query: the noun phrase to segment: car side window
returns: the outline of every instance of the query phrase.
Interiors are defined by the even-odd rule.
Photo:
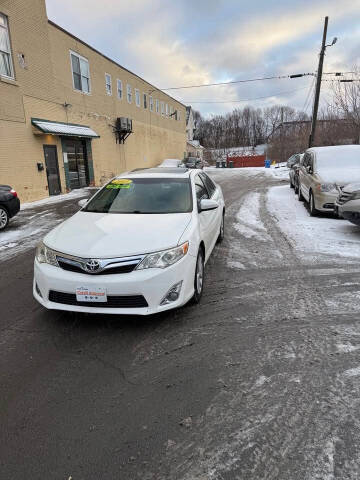
[[[303,166],[306,170],[307,165],[308,167],[309,154],[307,153],[305,153],[303,160]]]
[[[309,156],[308,163],[309,168],[310,167],[311,171],[312,173],[314,169],[313,166],[314,162],[313,161],[313,155],[310,154]]]
[[[195,180],[195,186],[197,201],[199,202],[203,199],[208,199],[209,197],[209,195],[204,183],[199,175],[196,175]]]
[[[211,180],[209,176],[204,173],[201,173],[200,176],[204,183],[206,187],[209,194],[210,199],[214,193],[216,189],[216,187],[212,180]]]

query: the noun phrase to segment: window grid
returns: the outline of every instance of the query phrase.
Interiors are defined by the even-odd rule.
[[[71,66],[72,70],[73,84],[74,89],[88,94],[90,93],[90,80],[89,65],[88,60],[75,52],[70,52]]]
[[[112,86],[111,75],[106,73],[105,74],[105,78],[106,92],[108,95],[112,95]]]
[[[10,78],[14,78],[14,73],[12,59],[10,43],[10,36],[8,24],[8,18],[4,15],[0,13],[0,75],[2,75]]]
[[[132,89],[131,85],[127,84],[127,100],[130,105],[132,102]]]
[[[122,99],[123,93],[122,81],[119,79],[117,79],[117,94],[119,99]]]
[[[135,89],[135,102],[137,107],[140,107],[140,91],[137,89]]]
[[[144,109],[147,109],[147,96],[144,92],[143,97],[143,103]]]
[[[149,96],[149,108],[152,113],[154,109],[153,97],[151,96]]]
[[[159,101],[157,98],[155,102],[156,113],[159,114]]]

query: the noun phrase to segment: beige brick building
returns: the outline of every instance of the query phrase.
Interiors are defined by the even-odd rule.
[[[100,185],[116,174],[130,169],[155,165],[165,158],[183,158],[186,147],[186,121],[185,106],[56,25],[47,18],[45,0],[0,0],[0,184],[9,184],[17,190],[22,201],[31,201],[86,185]]]

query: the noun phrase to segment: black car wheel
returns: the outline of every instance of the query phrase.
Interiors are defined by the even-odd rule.
[[[217,241],[219,243],[221,243],[223,241],[225,233],[225,227],[224,223],[225,219],[225,214],[224,212],[222,216],[222,220],[221,222],[219,235]]]
[[[304,201],[304,198],[301,191],[301,186],[299,182],[298,187],[298,200],[300,201]]]
[[[0,206],[0,230],[3,230],[8,224],[9,220],[9,216],[7,210],[3,207]]]
[[[194,294],[192,299],[193,303],[199,303],[203,292],[204,276],[204,257],[203,250],[200,248],[198,253],[194,280]]]
[[[314,197],[312,192],[311,191],[309,197],[309,201],[310,215],[313,216],[317,216],[318,212],[318,211],[315,206],[315,204]]]

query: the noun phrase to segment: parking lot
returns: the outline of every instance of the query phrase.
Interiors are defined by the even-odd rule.
[[[243,479],[357,479],[359,470],[360,412],[358,407],[360,382],[360,227],[326,214],[313,218],[289,187],[285,169],[208,169],[209,175],[222,186],[227,207],[224,243],[216,247],[206,267],[205,290],[201,303],[147,318],[73,314],[45,310],[32,299],[32,268],[35,245],[49,229],[77,210],[77,201],[92,194],[93,190],[84,190],[50,203],[43,202],[23,210],[0,236],[0,269],[7,274],[0,277],[1,407],[0,411],[1,477],[14,480],[50,478],[79,480],[102,479],[212,480]]]

